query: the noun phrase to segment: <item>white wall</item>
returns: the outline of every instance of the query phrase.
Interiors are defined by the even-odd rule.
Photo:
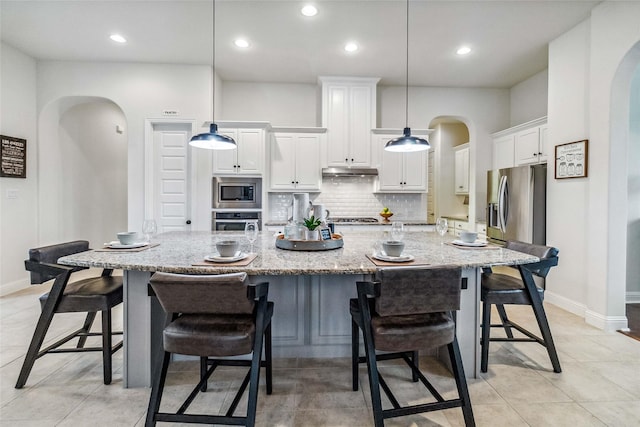
[[[294,84],[231,82],[223,82],[223,104],[221,117],[225,120],[258,121],[269,121],[272,126],[298,126],[309,127],[320,126],[316,123],[318,102],[317,97],[317,86],[309,84]]]
[[[28,56],[8,45],[0,43],[0,75],[2,76],[0,84],[0,134],[20,138],[27,139],[27,164],[26,179],[14,178],[0,178],[0,295],[7,294],[28,284],[23,262],[28,256],[28,249],[38,245],[37,234],[38,230],[37,215],[38,174],[36,128],[36,61]],[[14,199],[6,199],[6,190],[17,190],[19,196]]]
[[[566,300],[562,306],[583,316],[586,303],[586,272],[587,218],[586,214],[588,193],[587,188],[590,178],[555,180],[553,166],[548,169],[547,202],[547,244],[559,248],[560,264],[553,269],[547,280],[547,288],[549,295]],[[586,91],[589,75],[589,22],[584,22],[552,42],[549,48],[549,89],[548,134],[550,147],[563,143],[585,139],[589,139],[588,98]],[[574,307],[566,306],[571,303]]]
[[[515,126],[547,115],[548,93],[548,68],[517,84],[510,89],[510,126]]]
[[[639,61],[640,53],[631,61],[624,60],[640,40],[640,2],[604,2],[593,10],[590,18],[552,42],[549,49],[549,137],[551,146],[581,139],[589,139],[589,162],[587,178],[566,180],[549,179],[548,194],[548,242],[560,249],[560,266],[551,273],[548,280],[549,300],[573,311],[583,310],[587,322],[608,330],[627,326],[624,315],[626,266],[638,258],[626,260],[627,189],[628,171],[629,95],[631,88],[631,79]]]
[[[103,242],[113,240],[118,231],[127,231],[127,141],[125,119],[121,110],[113,102],[92,99],[72,107],[62,114],[59,124],[59,149],[61,153],[62,162],[60,166],[59,185],[63,190],[60,208],[63,210],[60,223],[63,240],[88,239],[92,248],[103,246]],[[120,126],[122,133],[116,132],[116,126]]]
[[[628,181],[628,201],[629,207],[627,229],[627,269],[626,282],[627,299],[636,302],[640,302],[640,263],[632,261],[638,258],[640,251],[640,64],[636,69],[631,86],[630,109],[629,117],[630,127],[628,166],[629,170]]]

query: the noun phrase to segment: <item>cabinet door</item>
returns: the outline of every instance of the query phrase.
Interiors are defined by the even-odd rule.
[[[403,153],[404,160],[403,165],[403,169],[404,183],[402,189],[406,191],[424,191],[427,187],[427,152],[425,151],[415,153]]]
[[[494,169],[510,168],[515,165],[514,160],[514,135],[507,135],[494,140],[494,163]]]
[[[379,190],[401,190],[404,181],[403,176],[403,159],[404,153],[386,151],[382,150],[380,159],[379,180]]]
[[[262,129],[238,129],[237,167],[236,169],[239,174],[261,174],[263,170],[263,157],[264,138]]]
[[[515,158],[515,166],[536,163],[538,162],[539,144],[539,127],[534,127],[536,128],[529,129],[516,133],[515,138],[514,152]]]
[[[327,164],[330,166],[342,166],[346,165],[349,159],[349,151],[348,147],[349,139],[349,88],[344,85],[329,85],[327,88],[327,115],[326,119],[327,135]]]
[[[455,152],[455,162],[454,166],[455,170],[455,194],[468,194],[469,182],[469,148],[464,148],[466,149],[461,149]]]
[[[289,190],[295,188],[295,136],[292,134],[274,134],[271,142],[270,157],[271,166],[270,171],[270,188],[273,190]]]
[[[231,150],[213,150],[213,175],[222,174],[237,174],[237,153],[238,149]],[[219,129],[219,133],[233,138],[238,144],[238,133],[236,129]]]
[[[349,154],[348,156],[349,162],[352,166],[367,167],[371,165],[371,130],[376,122],[372,120],[372,88],[369,86],[355,86],[350,89],[349,106]]]
[[[296,147],[295,165],[296,177],[296,188],[300,190],[319,190],[321,179],[320,154],[320,145],[319,141],[320,137],[317,135],[307,135],[301,134],[297,136]]]

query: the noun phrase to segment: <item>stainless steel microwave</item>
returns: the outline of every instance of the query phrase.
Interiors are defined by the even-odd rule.
[[[235,209],[262,209],[262,178],[256,178],[217,177],[214,177],[212,183],[212,207],[215,209],[224,209],[228,208]]]

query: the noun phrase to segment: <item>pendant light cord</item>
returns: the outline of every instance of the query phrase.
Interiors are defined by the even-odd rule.
[[[409,0],[407,0],[406,11],[406,69],[405,84],[406,88],[405,93],[405,128],[408,128],[408,89],[409,67]]]
[[[215,29],[216,25],[215,0],[212,0],[212,124],[215,123],[215,64]]]

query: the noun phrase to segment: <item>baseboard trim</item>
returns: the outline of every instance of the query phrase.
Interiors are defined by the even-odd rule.
[[[29,284],[29,279],[22,279],[16,281],[0,285],[0,296],[5,296],[18,291],[28,288]]]
[[[572,300],[549,291],[546,291],[544,296],[545,302],[552,304],[569,312],[576,315],[584,318],[587,310],[586,305],[578,303]]]
[[[585,322],[591,325],[608,332],[612,332],[620,330],[626,330],[628,326],[627,316],[604,316],[598,313],[588,310],[585,313]]]
[[[629,304],[634,303],[632,304],[639,303],[640,303],[640,292],[626,292],[626,303]]]

